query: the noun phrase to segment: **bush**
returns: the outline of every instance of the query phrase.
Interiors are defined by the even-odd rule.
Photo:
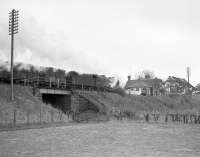
[[[119,94],[119,95],[124,97],[126,94],[123,88],[119,87],[114,89],[113,88],[112,92],[118,94]]]

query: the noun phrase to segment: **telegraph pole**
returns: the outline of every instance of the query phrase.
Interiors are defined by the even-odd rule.
[[[188,89],[189,91],[190,82],[189,84],[190,79],[190,75],[191,71],[190,72],[190,67],[187,67],[186,70],[188,82]]]
[[[14,96],[13,81],[13,58],[14,42],[14,34],[17,34],[18,32],[18,10],[12,9],[11,13],[10,11],[9,14],[9,35],[11,35],[11,65],[10,69],[11,89],[11,99],[12,101],[14,100]]]

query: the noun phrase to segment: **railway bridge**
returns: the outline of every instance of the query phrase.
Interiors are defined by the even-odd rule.
[[[90,85],[77,84],[63,80],[46,78],[34,77],[36,78],[22,79],[15,80],[15,83],[20,84],[24,86],[29,86],[33,91],[33,95],[37,97],[47,104],[51,104],[53,107],[61,109],[64,113],[73,112],[78,113],[90,110],[91,111],[104,113],[106,112],[106,108],[104,104],[103,104],[97,100],[92,96],[91,96],[97,88],[93,85],[94,86]]]
[[[70,84],[72,85],[56,86],[51,86],[53,85],[45,86],[33,86],[33,93],[34,95],[39,97],[43,102],[47,104],[51,104],[53,107],[61,109],[64,113],[73,112],[78,113],[90,110],[97,113],[98,112],[105,113],[106,110],[105,105],[100,102],[99,102],[91,96],[91,93],[95,93],[95,92],[91,87],[90,90],[85,90],[84,86],[83,85],[80,89],[80,86],[76,86],[75,84]]]

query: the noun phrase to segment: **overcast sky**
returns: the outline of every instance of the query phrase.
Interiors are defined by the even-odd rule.
[[[128,74],[133,76],[137,72],[146,69],[153,71],[157,77],[165,79],[170,75],[186,78],[186,67],[191,66],[191,82],[195,85],[200,82],[200,64],[199,60],[200,46],[200,1],[196,0],[39,0],[0,0],[0,59],[5,60],[9,60],[10,56],[10,36],[8,36],[8,13],[12,8],[19,9],[19,32],[15,37],[15,61],[20,61],[37,65],[58,67],[63,68],[67,71],[72,70],[83,72],[102,74],[110,76],[117,76],[126,81]]]

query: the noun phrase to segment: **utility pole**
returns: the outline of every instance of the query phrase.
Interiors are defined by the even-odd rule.
[[[189,84],[190,78],[190,73],[191,75],[190,67],[188,67],[187,66],[186,71],[188,82],[188,89],[189,91],[190,82]]]
[[[14,96],[13,81],[13,58],[14,42],[14,34],[18,33],[18,10],[12,9],[11,13],[10,11],[9,14],[9,35],[11,35],[11,65],[10,69],[11,85],[11,99],[12,101],[14,100]]]

